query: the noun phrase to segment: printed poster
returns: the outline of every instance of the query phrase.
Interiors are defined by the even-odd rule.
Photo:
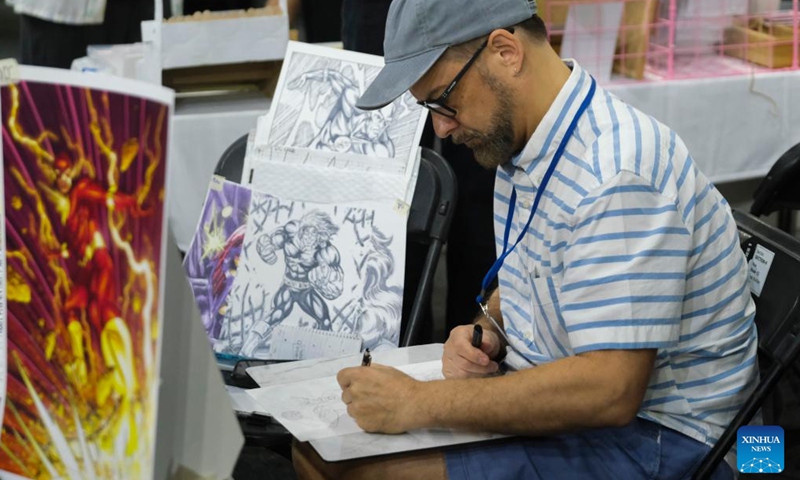
[[[30,479],[143,479],[152,478],[157,405],[162,299],[161,277],[166,237],[165,214],[166,156],[173,97],[167,90],[122,79],[22,66],[20,82],[0,88],[7,269],[7,392],[0,436],[0,469]]]
[[[202,318],[205,330],[215,351],[225,350],[222,328],[225,322],[225,316],[229,308],[228,299],[238,267],[246,230],[246,223],[250,208],[251,189],[215,176],[212,180],[195,234],[190,247],[184,259],[183,265],[185,270]]]

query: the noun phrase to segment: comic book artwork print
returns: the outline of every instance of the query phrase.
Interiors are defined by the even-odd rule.
[[[337,334],[361,336],[364,348],[376,349],[397,347],[402,311],[402,293],[405,259],[406,218],[389,207],[379,204],[363,204],[353,207],[282,201],[274,197],[254,192],[238,271],[230,293],[229,304],[236,307],[227,310],[221,336],[227,353],[254,358],[271,358],[270,339],[276,326],[293,327],[307,331],[328,331],[334,338]],[[299,338],[297,348],[306,348]]]
[[[366,111],[355,108],[356,102],[380,71],[383,62],[381,58],[294,43],[290,43],[274,103],[274,113],[270,113],[268,144],[279,146],[308,148],[314,150],[365,155],[374,158],[412,158],[412,149],[418,145],[421,125],[420,120],[424,113],[410,94],[406,94],[382,109]]]
[[[164,235],[163,213],[169,105],[140,97],[75,86],[25,81],[0,89],[6,215],[8,283],[8,393],[0,440],[0,469],[33,479],[143,479],[152,476],[158,375],[159,275]]]
[[[246,229],[246,222],[250,206],[251,192],[249,188],[215,177],[212,181],[194,238],[184,260],[184,267],[201,314],[207,335],[216,351],[218,342],[224,341],[221,337],[225,314],[228,308],[228,298],[238,267]],[[223,344],[219,349],[226,350]]]

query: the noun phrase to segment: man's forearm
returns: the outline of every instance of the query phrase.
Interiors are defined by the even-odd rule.
[[[582,356],[569,357],[544,365],[499,377],[429,382],[418,385],[417,395],[426,401],[417,403],[417,428],[449,428],[510,434],[537,435],[556,434],[586,428],[624,425],[632,420],[638,410],[647,385],[647,371],[640,375],[640,380],[632,382],[615,381],[614,372],[624,371],[626,362],[635,360],[638,365],[642,360],[652,368],[653,354],[648,351],[639,351],[630,355],[649,355],[649,357],[622,357],[617,358]]]

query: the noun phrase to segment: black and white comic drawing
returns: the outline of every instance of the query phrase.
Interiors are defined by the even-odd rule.
[[[290,42],[266,127],[269,131],[267,144],[279,146],[308,148],[313,150],[364,155],[375,158],[412,158],[414,148],[418,145],[426,112],[418,106],[411,95],[406,94],[380,110],[364,111],[356,108],[356,101],[382,68],[382,58],[323,47]]]
[[[406,217],[388,206],[376,203],[355,206],[290,202],[254,192],[237,277],[234,282],[223,328],[225,353],[252,358],[275,358],[276,347],[271,343],[276,326],[293,331],[292,348],[297,351],[292,358],[309,358],[320,341],[340,343],[358,339],[357,348],[381,349],[397,346],[401,319],[405,256]]]

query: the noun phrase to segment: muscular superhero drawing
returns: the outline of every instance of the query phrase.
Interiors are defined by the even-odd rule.
[[[259,258],[272,266],[278,261],[278,252],[282,251],[286,263],[283,281],[272,299],[272,310],[264,317],[254,323],[246,336],[241,354],[249,357],[254,355],[256,350],[266,343],[272,328],[286,318],[296,305],[314,321],[312,328],[331,330],[331,318],[326,300],[336,299],[343,293],[344,273],[340,264],[340,252],[330,241],[339,229],[327,214],[313,209],[307,213],[298,221],[292,220],[277,230],[258,237],[255,245]]]

